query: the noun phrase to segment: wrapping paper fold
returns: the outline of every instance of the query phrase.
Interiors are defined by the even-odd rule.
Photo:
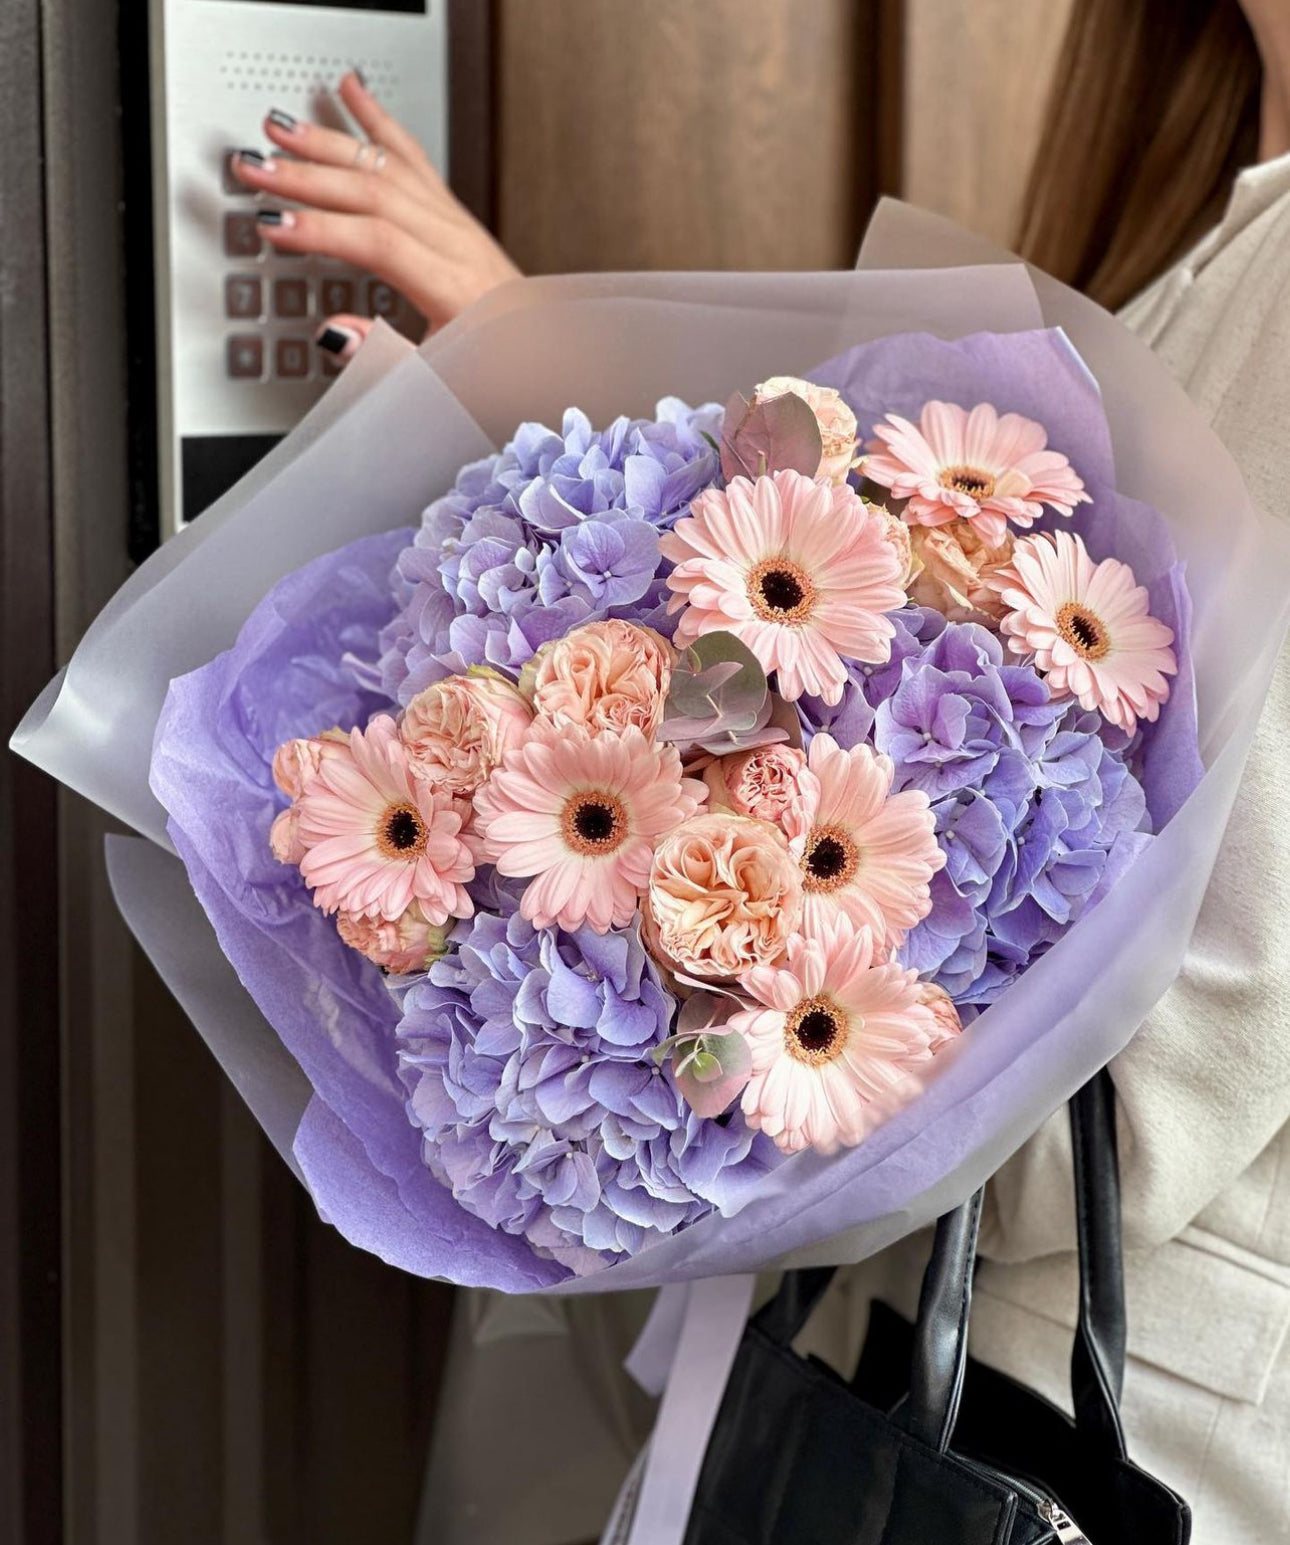
[[[322,1214],[355,1243],[410,1271],[515,1291],[595,1292],[757,1270],[771,1264],[858,1261],[963,1200],[1091,1074],[1121,1049],[1179,969],[1287,623],[1290,554],[1283,528],[1251,505],[1234,466],[1196,410],[1145,347],[1095,305],[928,216],[885,204],[854,274],[602,276],[525,281],[498,291],[415,352],[380,329],[313,415],[195,527],[153,557],[120,592],[19,728],[14,747],[139,831],[112,848],[112,878],[129,924],[275,1142],[302,1174]],[[517,1241],[486,1241],[420,1163],[417,1133],[403,1121],[392,1049],[343,1055],[344,1016],[316,1013],[287,930],[254,930],[224,905],[207,856],[182,846],[190,890],[148,781],[150,746],[170,683],[227,650],[272,586],[309,561],[352,542],[364,584],[386,564],[398,531],[468,463],[500,444],[524,418],[555,420],[574,401],[599,423],[673,393],[699,403],[783,371],[802,372],[854,345],[913,330],[938,339],[1059,327],[1095,378],[1111,433],[1095,471],[1131,511],[1135,500],[1165,513],[1194,601],[1193,652],[1203,774],[1197,786],[1183,746],[1160,737],[1155,755],[1179,760],[1178,792],[1156,814],[1169,822],[1111,893],[967,1032],[919,1099],[857,1148],[831,1159],[804,1152],[765,1176],[731,1207],[591,1278],[572,1280]],[[253,999],[237,978],[262,982],[268,961],[295,959],[278,1000]],[[356,970],[351,999],[381,1013]]]

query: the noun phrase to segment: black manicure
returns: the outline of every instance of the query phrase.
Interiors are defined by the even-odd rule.
[[[265,208],[257,211],[256,216],[257,223],[264,225],[277,226],[284,224],[284,212],[277,209]]]
[[[351,65],[351,72],[357,80],[361,87],[365,90],[367,89],[367,81],[363,71],[358,65]]]
[[[318,347],[334,355],[339,355],[354,339],[354,335],[344,330],[330,326],[325,326],[317,336],[315,342]]]
[[[294,132],[298,127],[298,121],[294,116],[283,110],[274,107],[268,114],[268,121],[286,132]]]
[[[255,149],[243,148],[236,151],[236,159],[253,167],[262,168],[268,163],[265,155]]]

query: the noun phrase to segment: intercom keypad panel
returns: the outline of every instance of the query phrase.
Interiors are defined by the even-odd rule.
[[[265,201],[229,177],[228,186],[229,205],[222,217],[222,252],[226,268],[222,282],[222,307],[226,325],[225,372],[229,380],[254,382],[326,380],[340,369],[335,357],[315,349],[311,343],[324,318],[340,314],[381,318],[409,337],[418,338],[424,322],[409,303],[387,283],[324,258],[307,258],[277,251],[262,236],[254,207]],[[215,291],[219,278],[213,275],[211,304],[219,304]]]
[[[247,189],[231,174],[229,154],[242,146],[266,151],[262,121],[271,108],[354,132],[334,90],[345,70],[358,66],[372,92],[418,138],[436,164],[446,171],[446,43],[443,0],[403,0],[379,9],[367,4],[324,6],[305,0],[263,5],[253,0],[154,0],[154,90],[162,99],[153,103],[161,536],[170,535],[221,492],[308,411],[339,366],[312,341],[324,317],[340,312],[383,318],[412,337],[419,334],[420,320],[405,300],[380,280],[327,258],[280,253],[264,240],[256,220],[256,208],[275,201]]]

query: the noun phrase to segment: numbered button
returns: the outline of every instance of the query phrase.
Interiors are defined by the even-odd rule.
[[[248,212],[230,212],[224,216],[224,250],[229,257],[254,257],[260,254],[262,247],[261,238],[254,213]]]
[[[222,158],[222,186],[225,193],[232,196],[252,197],[255,191],[241,182],[234,170],[236,152],[230,152]]]
[[[319,283],[319,294],[320,310],[323,315],[330,315],[353,312],[355,303],[355,286],[351,279],[324,276]]]
[[[397,292],[388,284],[378,280],[368,280],[366,288],[367,312],[372,316],[392,321],[400,312],[400,298]]]
[[[225,308],[227,317],[238,319],[258,319],[262,313],[262,281],[256,276],[231,275],[225,279]]]
[[[257,334],[232,335],[227,341],[227,371],[230,378],[243,380],[258,379],[262,376],[264,362],[263,341]]]
[[[277,341],[275,349],[275,367],[277,376],[287,379],[298,379],[306,377],[309,373],[310,347],[307,340],[294,338],[284,338]]]
[[[285,318],[299,318],[307,315],[309,298],[308,283],[304,278],[278,278],[274,284],[274,311],[277,316]]]

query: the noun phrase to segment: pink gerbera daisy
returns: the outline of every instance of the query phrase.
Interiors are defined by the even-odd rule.
[[[932,1009],[919,1001],[918,978],[875,949],[871,933],[838,917],[816,937],[790,940],[784,965],[753,968],[741,978],[741,986],[759,1005],[733,1014],[725,1028],[743,1033],[751,1050],[752,1073],[742,1095],[742,1109],[750,1125],[764,1132],[788,1154],[809,1147],[826,1154],[857,1144],[909,1089],[911,1072],[932,1058],[933,1046],[943,1038]]]
[[[785,817],[785,830],[803,871],[804,903],[802,930],[807,935],[821,934],[832,919],[841,915],[854,925],[868,927],[879,941],[892,946],[931,910],[930,881],[946,860],[935,839],[934,822],[927,795],[914,789],[892,795],[893,763],[864,744],[844,751],[830,735],[818,732],[811,741],[807,763],[818,793],[800,802]]]
[[[958,405],[934,400],[923,406],[918,426],[894,413],[876,425],[863,466],[864,475],[908,502],[904,514],[912,525],[938,526],[960,518],[972,521],[986,545],[997,546],[1004,542],[1008,521],[1029,528],[1042,514],[1045,503],[1059,515],[1070,516],[1076,504],[1090,501],[1084,485],[1065,455],[1048,449],[1044,426],[1012,412],[1000,416],[989,403],[978,404],[969,411]]]
[[[849,487],[817,482],[791,470],[751,479],[735,476],[724,490],[710,489],[694,500],[691,514],[661,538],[661,552],[677,566],[668,577],[671,611],[681,610],[675,641],[682,647],[715,630],[732,632],[747,645],[768,674],[775,671],[780,695],[793,701],[807,692],[829,703],[839,702],[847,679],[842,657],[878,664],[889,659],[894,627],[887,614],[905,605],[902,561],[887,535],[882,512],[870,509]]]
[[[628,926],[647,886],[654,847],[667,833],[696,812],[706,797],[706,786],[683,776],[676,747],[652,744],[637,727],[591,736],[583,726],[551,726],[540,720],[524,743],[509,752],[475,798],[475,826],[485,855],[506,876],[533,877],[523,894],[521,910],[536,926],[574,929],[586,923],[598,933]]]
[[[327,756],[297,802],[296,833],[304,852],[299,864],[305,881],[314,889],[314,903],[329,914],[344,909],[347,913],[395,921],[416,901],[431,924],[470,916],[474,908],[464,886],[474,876],[475,860],[461,833],[462,822],[448,795],[413,776],[408,753],[392,717],[373,718],[366,730],[352,730],[345,754]]]
[[[1109,722],[1132,734],[1139,720],[1155,721],[1171,689],[1166,678],[1178,673],[1171,629],[1149,613],[1149,596],[1127,565],[1113,558],[1094,563],[1080,537],[1066,532],[1029,537],[1016,544],[1010,565],[989,580],[1008,609],[1000,626],[1012,652],[1033,662],[1056,700],[1074,696],[1084,708],[1100,712]]]

